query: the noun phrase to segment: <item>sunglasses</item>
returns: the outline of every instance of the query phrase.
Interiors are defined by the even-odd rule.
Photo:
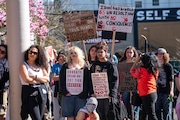
[[[2,51],[0,48],[0,54],[5,54],[6,52],[7,51]]]
[[[28,53],[31,54],[38,55],[38,52],[29,51]]]

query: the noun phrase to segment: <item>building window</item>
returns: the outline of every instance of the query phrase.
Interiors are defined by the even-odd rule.
[[[153,7],[154,6],[159,6],[159,0],[152,0]]]
[[[135,7],[138,8],[142,8],[142,1],[135,1]]]

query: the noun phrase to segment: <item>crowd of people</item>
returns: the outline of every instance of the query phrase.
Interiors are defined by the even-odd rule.
[[[118,50],[112,58],[108,51],[108,45],[103,41],[90,47],[88,51],[88,59],[86,59],[83,50],[76,46],[72,46],[66,51],[61,50],[54,54],[57,56],[53,65],[50,65],[42,47],[38,45],[32,45],[24,52],[24,61],[19,68],[19,75],[22,88],[21,98],[22,102],[21,111],[20,115],[22,120],[27,120],[29,117],[33,120],[45,120],[45,111],[48,111],[52,113],[49,119],[58,120],[119,120],[117,117],[117,105],[113,105],[113,109],[110,107],[110,102],[117,100],[114,104],[119,103],[121,104],[120,108],[125,110],[118,111],[120,116],[124,120],[132,119],[137,120],[165,120],[168,115],[170,102],[169,98],[174,98],[174,88],[176,87],[180,92],[180,76],[178,72],[175,76],[172,65],[169,63],[170,57],[165,48],[158,48],[155,54],[147,53],[141,53],[132,46],[127,46],[125,50]],[[9,70],[7,54],[7,45],[0,45],[0,100],[0,119],[4,120],[6,117],[8,103],[7,101],[8,97],[9,77]],[[133,65],[128,70],[127,75],[137,80],[137,89],[130,91],[122,91],[119,87],[121,83],[122,75],[119,68],[123,64],[129,64]],[[141,100],[141,105],[132,105],[132,99],[133,93],[138,94]],[[175,109],[177,114],[178,119],[180,119],[180,96],[178,96]],[[128,111],[122,115],[123,111]],[[176,84],[174,86],[174,79]],[[113,110],[113,116],[111,110]]]

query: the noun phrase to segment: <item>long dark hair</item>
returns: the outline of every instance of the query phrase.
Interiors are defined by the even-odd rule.
[[[148,71],[148,72],[153,74],[154,75],[160,67],[160,64],[158,59],[156,55],[143,54],[141,57],[141,60],[143,64],[142,67],[146,68]]]
[[[28,52],[31,48],[35,48],[38,49],[38,53],[37,58],[35,61],[35,63],[37,66],[45,68],[47,71],[48,68],[47,59],[45,55],[44,51],[42,47],[38,45],[32,45],[29,47],[30,48],[26,50],[24,54],[24,61],[27,61],[28,59]]]

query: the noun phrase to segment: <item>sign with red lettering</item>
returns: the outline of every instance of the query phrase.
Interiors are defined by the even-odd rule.
[[[97,99],[99,99],[108,98],[109,94],[109,86],[108,82],[107,73],[106,72],[102,73],[104,72],[100,73],[91,73],[93,86],[93,89]]]
[[[75,70],[67,69],[66,72],[66,87],[68,91],[69,91],[71,95],[76,95],[80,94],[83,90],[83,70]]]
[[[97,30],[101,30],[114,31],[114,30],[118,32],[120,32],[131,33],[133,24],[134,10],[134,8],[130,7],[113,6],[111,5],[100,4],[99,7],[97,23]]]
[[[120,92],[123,91],[124,91],[128,92],[133,90],[137,90],[137,79],[133,78],[130,73],[130,69],[133,64],[133,62],[131,63],[126,63],[122,62],[124,63],[119,63],[118,66],[118,71],[120,79],[118,80],[120,80],[119,85],[120,83]]]
[[[75,41],[87,40],[88,39],[97,38],[96,28],[96,24],[95,20],[94,13],[93,11],[88,11],[90,12],[82,12],[74,13],[63,15],[63,19],[65,30],[66,36],[68,41],[72,42]]]

